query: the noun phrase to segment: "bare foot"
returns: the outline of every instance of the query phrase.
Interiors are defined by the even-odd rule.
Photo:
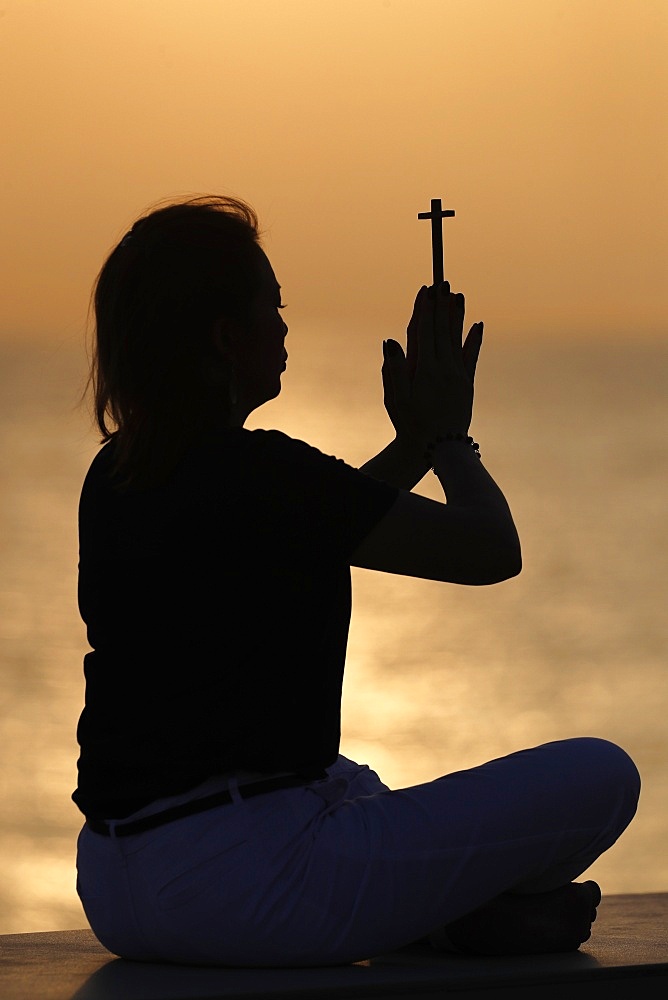
[[[507,893],[497,897],[479,908],[430,935],[430,941],[437,950],[452,950],[467,954],[494,955],[513,955],[561,952],[577,950],[591,935],[591,925],[596,918],[596,908],[601,898],[600,888],[594,881],[571,883],[546,893],[516,895]]]

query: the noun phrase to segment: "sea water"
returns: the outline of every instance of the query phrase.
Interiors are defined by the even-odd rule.
[[[507,494],[522,539],[524,568],[520,577],[492,587],[469,588],[355,570],[353,618],[344,691],[342,753],[373,766],[393,788],[415,783],[533,744],[576,735],[596,735],[621,743],[635,759],[645,782],[638,816],[621,841],[590,870],[606,892],[667,891],[668,887],[667,675],[668,661],[666,494],[668,406],[665,345],[573,343],[486,345],[477,381],[474,431],[486,465]],[[82,818],[69,798],[76,783],[76,724],[83,700],[82,658],[88,647],[76,607],[77,503],[83,476],[99,445],[86,411],[75,406],[85,378],[86,357],[78,342],[0,347],[0,796],[0,933],[59,929],[86,925],[75,891],[75,844]],[[248,426],[276,426],[358,466],[388,442],[391,429],[383,410],[377,344],[334,341],[324,335],[317,343],[289,344],[291,355],[282,396],[255,413]],[[441,498],[440,486],[432,474],[418,488],[427,496]]]

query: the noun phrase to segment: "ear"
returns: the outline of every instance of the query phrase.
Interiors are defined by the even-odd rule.
[[[217,320],[212,328],[211,339],[211,343],[215,353],[220,359],[229,364],[234,362],[237,356],[238,336],[239,331],[238,326],[234,321],[227,319]]]

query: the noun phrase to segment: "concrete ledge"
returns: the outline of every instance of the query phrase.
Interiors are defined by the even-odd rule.
[[[592,939],[579,952],[568,955],[477,959],[439,955],[418,946],[346,967],[311,969],[218,969],[134,963],[115,958],[99,944],[89,930],[0,936],[0,997],[4,1000],[231,1000],[354,1000],[366,998],[401,1000],[455,996],[463,1000],[573,1000],[599,998],[633,1000],[666,996],[668,981],[668,893],[648,895],[628,895],[605,898],[600,905]]]

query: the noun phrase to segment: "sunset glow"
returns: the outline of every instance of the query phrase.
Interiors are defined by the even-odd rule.
[[[354,606],[344,684],[342,753],[374,767],[392,788],[416,783],[548,740],[594,734],[617,742],[632,754],[644,778],[642,808],[628,836],[593,868],[607,893],[668,892],[668,818],[666,642],[666,353],[668,0],[113,0],[4,0],[0,5],[0,126],[3,144],[0,257],[0,441],[2,445],[0,643],[3,682],[0,850],[0,933],[66,929],[86,924],[75,890],[74,854],[82,817],[70,797],[76,781],[76,725],[84,697],[83,658],[89,647],[77,604],[78,504],[82,483],[101,439],[80,399],[86,380],[90,290],[104,259],[138,216],[161,201],[205,193],[239,196],[255,207],[287,310],[289,360],[281,394],[251,415],[248,427],[275,427],[359,468],[394,435],[383,401],[381,340],[403,340],[416,291],[432,279],[430,225],[417,219],[435,197],[456,214],[443,224],[445,275],[467,298],[467,324],[485,320],[472,429],[487,467],[507,493],[522,541],[522,575],[493,587],[458,587],[363,569],[353,570]],[[442,502],[440,481],[429,473],[416,491]]]
[[[466,293],[474,314],[502,336],[656,338],[665,328],[666,81],[668,6],[660,0],[339,0],[335,3],[292,0],[118,0],[113,5],[76,0],[6,0],[0,13],[3,156],[1,337],[78,338],[83,330],[89,288],[106,252],[137,215],[159,199],[195,192],[235,193],[258,209],[294,321],[335,323],[345,337],[401,331],[416,288],[431,279],[428,231],[415,217],[436,196],[458,214],[446,227],[446,276]]]

